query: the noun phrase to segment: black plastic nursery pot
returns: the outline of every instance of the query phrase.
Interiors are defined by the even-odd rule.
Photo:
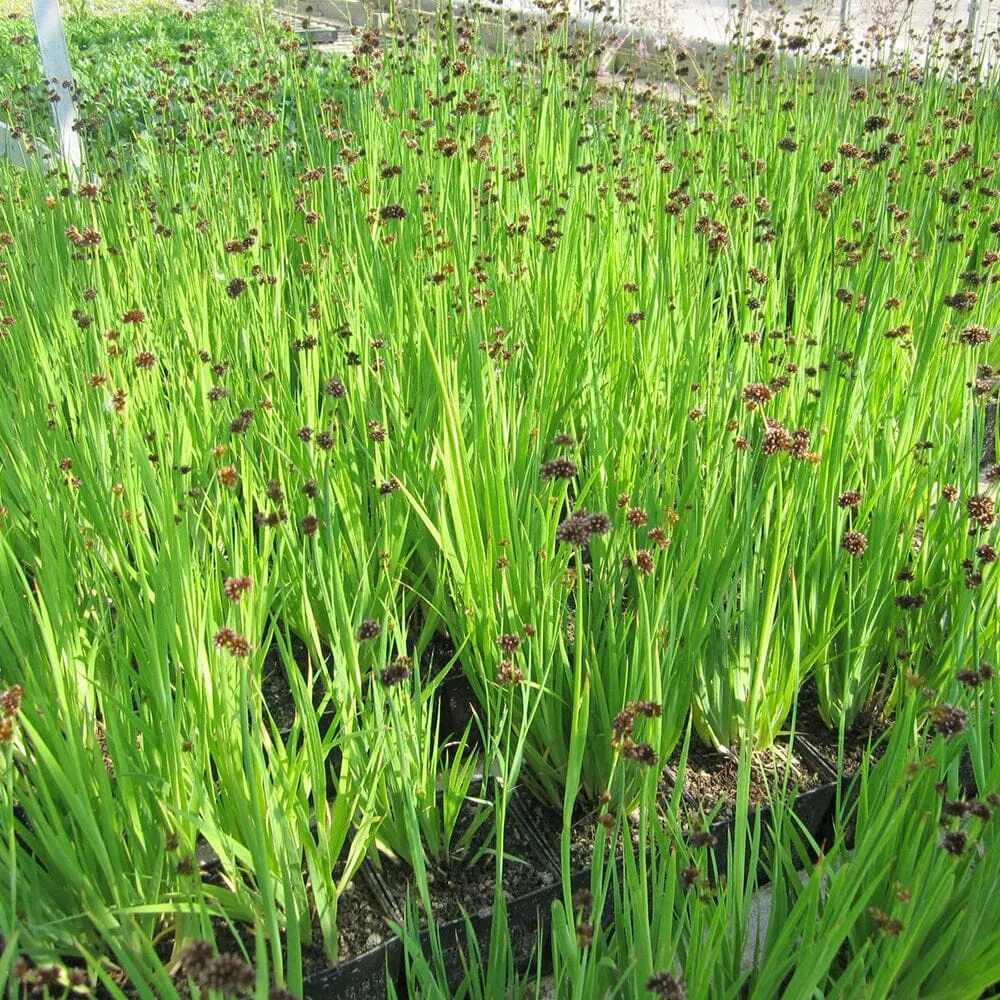
[[[360,956],[308,977],[303,983],[303,1000],[385,1000],[389,982],[394,984],[400,997],[405,994],[402,942],[397,938],[393,938],[383,945]]]
[[[527,969],[536,951],[540,934],[546,935],[552,903],[561,892],[557,864],[554,868],[545,846],[524,820],[523,812],[514,803],[507,816],[507,846],[516,841],[519,855],[530,864],[533,879],[542,885],[507,899],[507,939],[519,971]],[[384,998],[390,981],[401,998],[406,995],[404,949],[401,941],[394,937],[370,951],[324,971],[313,974],[304,981],[304,1000],[364,1000],[375,997]],[[487,954],[493,929],[493,904],[489,899],[468,914],[468,924],[464,915],[438,923],[436,929],[447,984],[455,989],[464,977],[470,953],[469,928],[477,941],[482,955]],[[402,869],[383,866],[383,871],[366,862],[360,874],[382,906],[385,922],[401,924],[408,891],[412,891],[412,880],[401,876]],[[420,946],[429,960],[433,956],[430,932],[425,929],[420,934]],[[350,919],[347,909],[341,911],[341,919]],[[506,863],[508,872],[515,861],[510,858]],[[430,894],[434,903],[433,882]]]
[[[506,849],[527,864],[522,870],[522,890],[507,895],[507,938],[513,953],[516,970],[526,972],[537,959],[537,950],[541,944],[543,968],[551,930],[551,905],[562,896],[558,839],[562,827],[561,815],[514,792],[507,818]],[[303,985],[303,1000],[366,1000],[385,997],[390,982],[401,998],[406,996],[404,944],[388,930],[390,924],[402,924],[412,880],[384,864],[383,872],[367,861],[357,876],[378,906],[388,938],[377,946],[331,968],[309,975]],[[464,915],[438,921],[436,927],[446,980],[451,989],[461,983],[470,959],[470,927],[483,956],[488,952],[494,922],[492,900],[482,900],[466,908],[468,924]],[[794,755],[824,782],[818,787],[799,793],[790,805],[799,824],[821,845],[837,793],[837,776],[804,740],[796,738]],[[714,824],[710,846],[719,876],[727,870],[734,825],[732,819]],[[571,890],[589,889],[593,875],[591,864],[575,864],[570,876]],[[196,853],[203,870],[210,869],[218,862],[206,844]],[[573,853],[576,860],[591,856],[592,847],[585,836]],[[426,957],[432,958],[431,936],[425,928],[419,936]],[[773,808],[766,804],[751,812],[750,825],[758,811],[766,827]],[[614,919],[612,900],[609,898],[602,919],[605,926]],[[523,889],[523,871],[531,871],[531,888]],[[349,906],[341,906],[341,922],[352,919]],[[622,866],[621,852],[608,862]],[[518,862],[510,858],[505,864],[506,873]],[[432,906],[435,899],[435,885],[431,885]],[[763,880],[766,874],[761,868],[757,876]]]
[[[802,737],[795,737],[793,755],[819,779],[820,785],[798,792],[788,803],[798,832],[807,833],[812,840],[821,845],[827,834],[829,817],[836,801],[838,777],[817,752]],[[720,877],[728,871],[731,845],[735,834],[735,817],[729,816],[710,824],[708,846],[714,859],[714,869]],[[752,830],[759,814],[762,827],[766,828],[772,824],[772,806],[766,803],[748,811],[748,828]],[[756,874],[761,885],[765,884],[768,876],[762,861]],[[686,836],[689,843],[694,843],[705,834],[701,831],[689,831]],[[796,855],[794,860],[797,867],[801,867],[807,859]],[[684,797],[686,804],[693,805],[691,797],[685,790]],[[745,847],[748,862],[750,858],[750,844]],[[668,769],[668,776],[674,777]]]

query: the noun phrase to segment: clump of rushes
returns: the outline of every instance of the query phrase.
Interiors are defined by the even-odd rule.
[[[473,741],[473,721],[450,741],[442,741],[440,706],[437,691],[446,674],[442,673],[428,682],[419,676],[410,657],[401,654],[380,671],[381,685],[372,689],[374,720],[366,737],[369,757],[380,761],[376,800],[378,819],[375,830],[376,862],[383,856],[397,863],[402,862],[412,867],[421,900],[426,900],[428,888],[427,864],[444,869],[474,862],[491,846],[491,804],[481,795],[474,794],[474,786],[484,782],[486,756]]]
[[[657,95],[603,88],[601,55],[569,34],[561,13],[477,40],[477,14],[409,36],[367,30],[352,60],[307,58],[290,32],[210,11],[196,18],[72,19],[76,101],[92,181],[73,183],[0,160],[0,607],[2,686],[23,686],[31,710],[0,717],[6,780],[0,791],[0,922],[38,969],[59,955],[87,964],[89,984],[128,966],[138,995],[171,996],[152,941],[182,940],[198,911],[257,928],[279,980],[300,989],[297,947],[318,920],[329,960],[337,953],[337,898],[372,845],[371,823],[404,818],[385,838],[420,864],[445,821],[407,812],[383,784],[475,759],[469,747],[423,763],[436,715],[412,703],[423,676],[415,652],[446,631],[475,694],[486,746],[503,746],[504,795],[518,782],[577,822],[629,812],[689,721],[709,746],[765,747],[782,731],[803,680],[814,678],[824,720],[845,733],[860,712],[900,713],[914,687],[969,713],[963,732],[942,712],[937,747],[973,746],[997,685],[979,666],[999,644],[994,404],[1000,261],[997,74],[940,37],[920,64],[873,60],[863,87],[807,26],[739,40],[715,81],[727,98],[677,115]],[[809,996],[865,985],[881,995],[938,995],[948,983],[920,965],[919,920],[888,891],[837,914],[851,929],[817,973],[794,938],[748,992]],[[739,925],[710,898],[708,861],[689,856],[671,873],[711,918],[651,946],[637,936],[608,962],[600,919],[582,950],[569,914],[566,936],[600,996],[643,955],[622,995],[639,995],[652,972],[669,969],[698,997],[739,992],[713,957],[738,953],[715,929]],[[51,103],[24,20],[0,21],[2,116],[28,141],[52,146]],[[970,838],[959,857],[921,839],[927,870],[987,886],[992,863],[973,814],[949,821]],[[930,882],[924,899],[943,935],[989,909],[985,888],[960,921]],[[818,876],[795,911],[795,935],[812,935],[825,884]],[[647,699],[662,709],[612,745],[617,711]],[[200,836],[220,854],[221,877],[203,888],[190,859]],[[984,790],[996,768],[982,739],[972,759]],[[869,819],[896,849],[899,829],[869,803]],[[707,969],[677,960],[677,940],[695,941]],[[989,964],[950,938],[968,976]],[[271,704],[276,672],[295,705]],[[919,779],[914,815],[935,814]],[[177,850],[158,847],[157,828],[176,835]],[[366,614],[384,631],[358,641]],[[899,955],[881,945],[898,920]]]

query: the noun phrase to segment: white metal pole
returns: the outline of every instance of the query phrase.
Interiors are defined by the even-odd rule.
[[[73,96],[73,78],[60,9],[59,0],[32,0],[32,9],[43,67],[48,85],[59,98],[52,105],[61,154],[73,178],[79,177],[82,165],[82,147],[79,134],[74,129],[76,120]]]

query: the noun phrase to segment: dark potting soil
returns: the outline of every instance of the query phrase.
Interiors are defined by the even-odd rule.
[[[275,642],[268,650],[264,659],[262,675],[262,692],[265,705],[279,732],[288,733],[295,721],[297,710],[288,677],[288,666],[284,661],[279,645]],[[311,654],[307,646],[298,636],[291,635],[291,652],[294,665],[306,676],[310,673],[311,661]],[[317,709],[322,702],[323,692],[322,682],[314,684],[313,703]]]
[[[710,818],[713,823],[731,821],[734,816],[736,802],[739,759],[736,755],[724,755],[698,744],[691,743],[684,777],[683,824],[692,829],[703,829]],[[749,808],[764,807],[781,795],[787,773],[787,795],[791,797],[801,792],[821,787],[825,780],[795,754],[780,745],[770,750],[756,752],[752,757],[749,794]],[[661,805],[668,810],[679,763],[679,750],[665,769],[665,780],[661,788]]]
[[[449,866],[427,865],[430,898],[433,917],[438,924],[461,919],[464,914],[475,916],[492,912],[495,881],[495,854],[491,848],[470,864],[455,863]],[[534,833],[524,830],[510,814],[505,827],[503,890],[506,900],[516,899],[557,881],[557,873],[545,851],[537,844]],[[405,912],[407,893],[418,901],[418,892],[411,867],[405,864],[384,862],[380,874],[391,899]],[[422,914],[421,927],[426,922]]]
[[[881,747],[877,745],[879,738],[891,727],[891,721],[878,714],[862,713],[851,728],[845,731],[843,757],[838,760],[838,731],[827,726],[819,711],[818,693],[814,680],[809,680],[799,691],[795,720],[795,734],[805,738],[821,759],[836,773],[851,776],[857,772],[866,753],[870,753],[873,763],[882,753]],[[785,728],[791,729],[792,719],[790,715]]]

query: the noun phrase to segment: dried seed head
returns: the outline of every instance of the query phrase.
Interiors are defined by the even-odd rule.
[[[344,382],[338,377],[335,376],[328,379],[324,386],[324,390],[327,395],[336,398],[345,398],[347,394]]]
[[[214,957],[212,944],[205,940],[194,940],[181,954],[180,959],[182,971],[198,983],[209,967]]]
[[[256,980],[256,971],[239,956],[232,954],[221,954],[212,960],[197,981],[199,986],[206,990],[215,990],[226,996],[237,996],[252,991]]]
[[[947,852],[957,857],[962,855],[966,847],[968,840],[968,836],[963,830],[946,832],[942,837],[941,842],[941,847]]]
[[[989,527],[995,519],[995,504],[992,498],[985,494],[976,494],[966,499],[966,511],[970,520],[983,527]]]
[[[646,983],[646,989],[654,994],[661,1000],[686,1000],[687,994],[683,981],[667,971],[659,971],[650,976]]]
[[[890,937],[897,937],[905,927],[898,919],[891,918],[885,912],[874,906],[868,907],[868,912],[876,928],[883,934]]]
[[[622,755],[628,759],[635,761],[645,766],[654,767],[657,762],[657,756],[653,748],[648,743],[636,744],[628,739],[622,741],[621,750]]]
[[[238,472],[235,466],[221,466],[217,471],[217,477],[220,483],[227,488],[231,489],[235,489],[238,481]]]
[[[576,445],[576,441],[571,435],[560,433],[553,438],[553,445],[557,447],[573,447]]]
[[[568,479],[574,478],[578,473],[578,469],[574,462],[566,458],[561,457],[546,462],[541,465],[540,474],[542,479],[547,480],[555,478]]]
[[[521,645],[521,636],[514,634],[501,634],[496,641],[498,646],[505,652],[509,654],[515,654]]]
[[[863,533],[856,531],[849,531],[843,537],[840,546],[852,556],[856,557],[860,556],[867,550],[868,544],[867,538]]]
[[[523,682],[525,676],[523,672],[519,667],[515,666],[511,660],[508,659],[501,662],[498,668],[496,679],[497,683],[506,686],[513,686]]]
[[[989,343],[992,338],[990,331],[985,326],[974,324],[963,329],[960,333],[958,338],[960,343],[970,346],[977,346],[982,344]]]
[[[653,571],[654,567],[653,558],[651,554],[648,550],[639,550],[636,554],[635,561],[637,569],[645,575],[650,575]]]
[[[934,707],[931,714],[935,730],[947,739],[951,739],[965,730],[968,715],[966,711],[960,707],[948,704],[943,704]]]
[[[381,670],[380,676],[382,683],[387,687],[391,687],[399,684],[409,679],[411,675],[411,671],[408,664],[401,659],[396,659]]]
[[[356,635],[357,642],[362,642],[376,638],[382,633],[382,627],[378,622],[370,618],[366,618],[360,623]]]
[[[557,527],[555,540],[580,547],[587,544],[592,536],[606,534],[610,529],[611,523],[609,518],[602,514],[590,514],[584,509],[580,509],[572,514]]]
[[[636,527],[640,527],[646,524],[648,519],[646,513],[641,508],[633,507],[627,511],[626,518],[629,523]]]
[[[649,531],[648,536],[660,549],[665,549],[669,546],[670,541],[664,529],[660,528],[654,528]]]
[[[857,509],[861,502],[862,496],[861,492],[857,490],[850,490],[842,492],[838,498],[838,506],[842,508],[848,508]]]
[[[303,517],[300,522],[300,526],[303,533],[306,537],[315,537],[318,531],[319,521],[317,517],[311,514]]]
[[[135,356],[134,365],[137,369],[146,370],[153,368],[156,363],[156,355],[151,351],[145,350],[140,352]]]
[[[251,590],[253,582],[249,576],[227,578],[224,584],[224,590],[226,597],[234,603],[239,602],[242,597]]]

